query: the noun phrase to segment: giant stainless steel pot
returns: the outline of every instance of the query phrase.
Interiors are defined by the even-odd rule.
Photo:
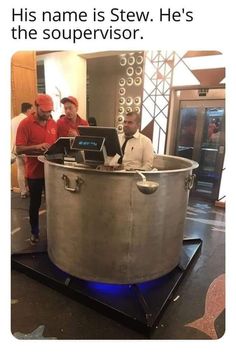
[[[196,162],[178,157],[164,155],[156,157],[154,165],[159,171],[141,171],[147,181],[151,181],[158,186],[152,194],[143,193],[137,186],[137,182],[141,180],[140,175],[134,171],[99,171],[87,168],[61,165],[44,160],[45,170],[47,205],[47,225],[48,253],[52,262],[62,270],[76,277],[86,280],[120,284],[138,283],[157,278],[169,272],[178,265],[181,252],[185,217],[188,200],[189,190],[192,186],[193,180],[192,170],[199,166]]]

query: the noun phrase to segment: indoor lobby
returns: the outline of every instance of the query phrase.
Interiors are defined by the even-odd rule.
[[[29,102],[35,111],[36,97],[41,94],[50,96],[53,103],[50,119],[58,122],[65,112],[64,98],[76,98],[78,115],[88,122],[86,127],[79,126],[76,136],[68,138],[62,137],[54,150],[50,148],[36,158],[44,166],[45,186],[39,211],[40,241],[32,245],[29,210],[31,197],[28,192],[23,196],[19,187],[17,160],[18,156],[12,146],[11,163],[11,331],[16,338],[23,339],[199,339],[220,339],[225,333],[225,109],[225,66],[224,55],[217,51],[191,51],[183,52],[154,50],[150,51],[78,52],[73,51],[15,52],[11,62],[11,118],[19,116],[23,102]],[[139,132],[152,141],[154,161],[150,169],[121,169],[116,161],[126,150],[120,143],[127,119],[133,113],[140,118]],[[99,151],[91,152],[100,141]],[[88,158],[96,155],[96,163]]]

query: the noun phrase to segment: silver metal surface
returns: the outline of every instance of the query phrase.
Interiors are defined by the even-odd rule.
[[[181,251],[185,216],[188,200],[189,190],[186,186],[186,181],[192,174],[192,170],[199,165],[193,161],[178,157],[164,155],[156,157],[154,165],[159,171],[142,172],[147,180],[160,185],[153,195],[141,193],[136,186],[141,177],[134,171],[100,171],[78,167],[60,165],[44,160],[45,164],[47,207],[47,222],[48,254],[53,263],[66,272],[81,279],[111,283],[124,284],[137,283],[157,278],[169,272],[178,264]],[[63,175],[66,175],[67,185],[74,187],[79,179],[84,182],[73,192],[64,186]]]

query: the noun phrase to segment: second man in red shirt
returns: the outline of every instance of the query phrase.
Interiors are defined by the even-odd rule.
[[[65,115],[62,115],[57,122],[58,136],[59,137],[66,137],[71,136],[71,137],[79,135],[78,127],[79,125],[83,125],[88,126],[88,122],[80,117],[77,112],[78,112],[78,102],[76,98],[72,96],[69,96],[62,99],[60,103],[64,104],[64,109]]]

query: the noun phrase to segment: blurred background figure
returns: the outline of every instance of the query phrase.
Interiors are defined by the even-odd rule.
[[[210,139],[216,128],[216,123],[215,119],[212,119],[208,126],[208,139]]]
[[[183,117],[187,119],[182,119],[181,126],[179,142],[179,146],[180,145],[187,147],[192,147],[194,146],[194,142],[196,127],[196,120],[190,116],[191,117]]]
[[[89,117],[88,120],[89,126],[97,126],[96,118],[94,117]]]
[[[12,147],[12,153],[16,154],[16,136],[18,127],[21,121],[31,114],[33,110],[33,106],[32,104],[27,102],[23,102],[21,105],[21,113],[17,116],[13,118],[12,117],[11,124],[12,144],[11,149]],[[20,190],[21,196],[21,198],[25,198],[28,196],[28,192],[27,181],[25,177],[25,159],[24,155],[18,155],[17,157],[16,155],[17,173],[17,179]]]
[[[221,128],[221,124],[218,120],[218,122],[215,122],[215,126],[213,131],[209,139],[210,142],[214,144],[218,144],[220,142]]]

